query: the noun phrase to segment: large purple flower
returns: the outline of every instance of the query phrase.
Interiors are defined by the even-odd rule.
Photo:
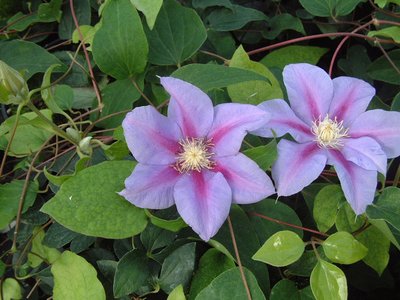
[[[386,175],[387,159],[400,155],[400,113],[384,111],[380,109],[365,111],[375,93],[375,89],[367,83],[361,80],[349,77],[339,77],[331,80],[327,73],[318,67],[307,64],[293,64],[285,67],[283,77],[291,107],[283,100],[272,100],[261,103],[259,107],[271,113],[272,118],[267,124],[253,133],[265,137],[273,137],[272,129],[278,137],[289,132],[296,142],[281,140],[278,145],[278,158],[272,168],[272,174],[279,196],[287,196],[297,193],[317,178],[323,170],[326,164],[333,165],[337,173],[346,198],[357,215],[363,213],[368,205],[372,203],[377,183],[377,171]]]
[[[198,88],[184,81],[170,77],[163,77],[160,82],[171,96],[167,118],[150,106],[136,108],[126,116],[123,122],[124,133],[130,150],[138,162],[132,174],[125,181],[125,188],[120,194],[136,206],[144,208],[157,209],[167,208],[175,204],[180,215],[205,242],[216,234],[229,214],[231,203],[246,204],[259,201],[275,192],[270,178],[259,168],[257,164],[239,152],[242,141],[248,131],[257,129],[268,121],[269,114],[253,105],[227,103],[218,105],[214,108],[209,97]]]

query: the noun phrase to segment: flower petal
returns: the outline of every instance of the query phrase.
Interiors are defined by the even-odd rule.
[[[337,117],[338,121],[344,121],[344,126],[347,127],[362,113],[366,110],[371,100],[375,94],[375,89],[368,83],[362,80],[344,76],[333,79],[334,95],[329,109],[329,113],[332,118]]]
[[[385,152],[388,158],[393,158],[400,155],[400,112],[388,111],[377,109],[365,112],[358,117],[351,125],[348,132],[351,138],[356,138],[365,136],[369,136],[377,141]]]
[[[330,150],[329,155],[328,164],[333,165],[339,178],[345,197],[357,215],[361,214],[365,211],[367,206],[373,202],[377,183],[377,172],[372,170],[367,170],[358,166],[352,162],[347,160],[339,151],[334,150]]]
[[[299,142],[311,141],[314,137],[311,131],[310,126],[305,123],[296,116],[287,103],[283,100],[279,99],[269,100],[262,103],[257,106],[265,111],[270,113],[271,117],[267,124],[256,130],[251,132],[253,134],[265,137],[274,137],[272,129],[278,137],[282,136],[287,133],[290,133],[295,140]]]
[[[130,150],[138,162],[152,164],[172,164],[175,160],[175,154],[179,149],[178,141],[181,137],[181,133],[177,124],[160,114],[157,110],[150,106],[144,107],[137,107],[125,117],[122,124],[127,144]]]
[[[215,235],[228,216],[231,204],[232,194],[230,187],[224,177],[221,173],[213,173],[209,171],[203,171],[201,172],[193,172],[189,175],[183,176],[175,186],[174,193],[175,202],[179,213],[187,224],[205,241],[208,241],[211,237]]]
[[[181,175],[170,166],[150,165],[145,165],[138,163],[133,172],[125,181],[125,189],[118,194],[124,197],[130,202],[136,206],[144,208],[155,209],[162,209],[170,207],[174,204],[174,196],[173,198],[174,187]]]
[[[322,69],[316,66],[304,63],[297,64],[291,64],[285,67],[283,71],[283,79],[287,90],[288,98],[292,108],[296,115],[309,125],[320,117],[324,117],[326,114],[330,105],[333,95],[333,84],[328,74]]]
[[[241,153],[239,153],[234,156],[229,156],[221,158],[218,158],[215,170],[221,172],[224,176],[232,190],[233,203],[244,204],[255,203],[275,193],[275,190],[271,180],[265,172],[259,168],[259,166],[253,161]]]
[[[285,140],[281,140],[278,144],[278,159],[272,167],[272,176],[275,182],[278,196],[288,196],[297,193],[310,184],[320,175],[326,165],[327,157],[324,150],[320,149],[315,142],[299,144]]]
[[[268,121],[270,115],[257,107],[252,105],[232,103],[226,103],[215,106],[214,122],[207,138],[211,139],[214,146],[213,151],[216,156],[220,156],[233,155],[239,152],[243,139],[247,132],[253,130],[257,129]]]
[[[213,119],[213,114],[214,114],[212,101],[203,91],[189,83],[172,77],[161,77],[161,83],[165,89],[171,96],[168,108],[168,117],[174,120],[180,127],[185,137],[205,137],[211,126]]]
[[[386,155],[377,141],[369,137],[355,138],[357,139],[350,138],[345,140],[343,148],[341,151],[344,157],[348,160],[365,169],[370,170],[378,171],[385,175],[387,166],[387,159]]]

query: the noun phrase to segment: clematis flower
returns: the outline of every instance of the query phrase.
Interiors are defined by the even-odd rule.
[[[272,182],[256,163],[239,152],[242,141],[248,130],[255,130],[268,121],[269,114],[253,105],[227,103],[218,105],[214,108],[209,97],[198,88],[184,81],[170,77],[163,77],[160,82],[171,96],[168,109],[168,117],[161,114],[151,106],[139,107],[128,113],[122,124],[129,149],[138,162],[133,172],[125,181],[125,188],[120,194],[136,206],[151,209],[164,209],[176,204],[177,210],[184,220],[203,240],[207,241],[216,234],[229,214],[231,203],[246,204],[259,201],[275,192]]]
[[[297,193],[317,178],[323,170],[326,164],[334,166],[346,198],[357,215],[361,214],[373,201],[377,183],[377,172],[386,174],[387,159],[400,155],[400,113],[385,111],[380,109],[365,111],[375,93],[375,89],[367,83],[359,79],[348,77],[339,77],[331,80],[327,73],[320,68],[309,64],[293,64],[285,67],[283,74],[284,83],[286,87],[290,106],[283,100],[278,99],[264,102],[258,106],[271,114],[271,119],[267,124],[253,133],[265,137],[272,137],[272,128],[279,137],[289,132],[295,142],[282,139],[278,145],[278,158],[272,168],[272,174],[277,190],[278,196],[287,196]]]

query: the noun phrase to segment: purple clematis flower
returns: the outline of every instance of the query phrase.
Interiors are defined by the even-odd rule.
[[[278,145],[278,158],[272,168],[272,176],[276,185],[278,196],[287,196],[297,193],[317,178],[323,170],[326,164],[333,165],[336,171],[346,198],[356,214],[362,214],[373,201],[377,183],[377,171],[386,175],[387,159],[400,155],[400,113],[385,111],[380,109],[365,111],[375,93],[375,89],[367,83],[361,80],[349,77],[339,77],[332,80],[325,71],[318,67],[307,64],[293,64],[285,67],[283,77],[291,107],[283,100],[278,99],[264,102],[258,106],[271,114],[272,118],[267,124],[253,133],[265,137],[273,137],[271,129],[279,136],[289,132],[296,142],[281,140]]]
[[[125,189],[119,193],[136,206],[144,208],[157,209],[167,208],[175,204],[179,213],[188,225],[206,241],[216,234],[229,214],[231,203],[246,204],[259,201],[275,192],[271,179],[260,169],[256,163],[239,152],[242,141],[248,131],[257,129],[268,121],[270,115],[253,105],[227,103],[218,105],[214,108],[209,97],[198,88],[184,81],[170,77],[161,77],[161,83],[171,96],[168,109],[168,118],[161,114],[151,106],[139,107],[128,113],[122,124],[128,146],[138,163],[133,172],[125,181]]]

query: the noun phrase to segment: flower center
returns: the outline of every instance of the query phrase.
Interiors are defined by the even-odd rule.
[[[215,154],[209,151],[213,145],[210,140],[203,138],[186,138],[180,140],[179,143],[181,147],[181,151],[177,154],[176,161],[174,167],[178,172],[182,173],[189,172],[194,170],[200,172],[202,168],[211,169],[215,166],[214,160],[213,162],[211,157]]]
[[[321,147],[338,149],[339,147],[343,146],[343,142],[341,139],[345,137],[349,137],[348,132],[348,128],[343,127],[343,121],[338,122],[336,116],[333,120],[329,118],[328,113],[322,121],[320,116],[319,119],[314,121],[312,127],[311,132],[315,135],[316,139],[315,140],[318,144]]]

